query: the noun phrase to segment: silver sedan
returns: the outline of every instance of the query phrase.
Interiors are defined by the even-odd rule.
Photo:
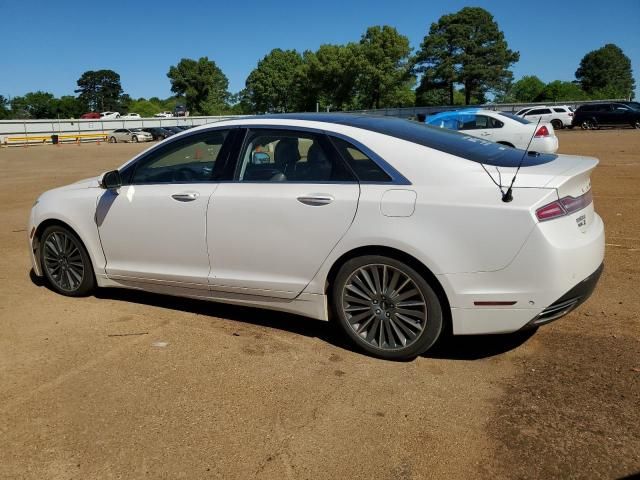
[[[134,129],[119,129],[115,130],[109,135],[108,139],[110,143],[125,142],[133,142],[135,143],[140,142],[153,141],[153,136],[149,133],[144,131],[138,128]]]

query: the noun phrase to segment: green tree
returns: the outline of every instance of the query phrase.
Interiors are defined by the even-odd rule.
[[[120,75],[112,70],[104,69],[102,70],[84,72],[77,82],[78,87],[75,91],[78,95],[80,101],[87,110],[98,111],[106,111],[117,110],[120,105],[120,99],[123,92],[120,80]]]
[[[509,69],[519,58],[519,53],[509,49],[503,33],[489,12],[479,7],[465,7],[456,13],[442,16],[437,22],[432,24],[428,34],[424,39],[415,60],[415,72],[424,73],[418,90],[418,94],[434,89],[447,89],[449,93],[449,103],[454,104],[455,83],[464,85],[465,104],[469,104],[474,96],[483,96],[486,92],[504,90],[514,76]]]
[[[196,115],[212,115],[222,113],[227,107],[227,100],[229,96],[228,87],[228,79],[214,61],[202,56],[197,60],[183,58],[176,66],[171,66],[167,75],[171,82],[171,89],[174,93],[185,96],[187,110]]]
[[[582,90],[578,84],[571,82],[557,80],[547,84],[535,99],[535,101],[542,102],[549,101],[553,102],[577,100],[586,100],[590,97]]]
[[[5,96],[0,95],[0,120],[9,118],[10,116],[10,112],[8,108],[9,104],[8,100],[4,97]]]
[[[545,83],[533,74],[528,76],[524,76],[513,84],[509,90],[509,91],[512,96],[514,101],[519,102],[533,102],[537,99],[545,88]]]
[[[599,49],[587,53],[582,59],[579,67],[575,73],[576,78],[581,85],[583,90],[592,96],[598,98],[633,98],[635,85],[630,60],[616,44],[607,44]]]
[[[359,45],[359,71],[357,79],[357,94],[359,102],[366,108],[379,108],[393,106],[406,106],[414,104],[415,97],[412,91],[415,79],[410,62],[411,49],[408,38],[400,33],[393,27],[387,25],[369,27],[361,39]]]
[[[34,119],[53,118],[56,116],[56,100],[53,94],[46,92],[38,91],[28,93],[23,96],[14,97],[11,101],[12,116],[15,118],[30,118]]]
[[[54,117],[65,118],[78,118],[82,115],[83,111],[83,106],[81,103],[76,97],[68,95],[69,96],[63,96],[58,99],[54,100]]]
[[[303,65],[296,90],[301,92],[302,104],[303,109],[310,110],[315,110],[317,102],[321,109],[329,107],[334,110],[341,110],[357,108],[355,104],[356,84],[360,67],[360,54],[359,45],[355,43],[349,43],[345,45],[321,45],[316,52],[306,51],[303,56]]]
[[[297,110],[302,102],[300,94],[297,88],[299,75],[302,67],[303,59],[299,52],[292,50],[274,49],[259,61],[256,67],[249,75],[246,81],[245,96],[256,112],[285,112]]]

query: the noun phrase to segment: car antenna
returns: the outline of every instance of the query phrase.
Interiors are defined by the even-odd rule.
[[[517,176],[527,154],[530,154],[529,149],[530,145],[538,130],[539,125],[542,117],[539,117],[536,126],[533,131],[533,133],[521,158],[508,189],[502,193],[502,202],[508,203],[513,200],[512,189],[515,182]]]

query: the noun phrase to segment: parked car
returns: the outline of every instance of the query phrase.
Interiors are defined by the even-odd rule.
[[[81,119],[99,119],[101,118],[101,114],[97,112],[88,112],[86,113],[81,115],[80,118]]]
[[[131,112],[133,113],[127,113],[127,114],[120,117],[120,118],[125,119],[141,119],[141,118],[140,114]]]
[[[172,132],[176,134],[178,133],[182,133],[184,130],[181,128],[177,126],[164,126],[161,128],[163,128]]]
[[[142,130],[151,134],[154,141],[155,140],[163,140],[175,134],[174,132],[160,127],[149,127],[147,128],[142,128]]]
[[[118,112],[105,111],[107,112],[102,112],[100,115],[101,119],[107,120],[108,119],[116,119],[120,118],[120,113]]]
[[[516,113],[517,116],[521,116],[528,111],[537,107],[527,107],[520,110]]]
[[[525,110],[523,113],[517,115],[537,123],[538,121],[551,123],[554,129],[561,129],[565,127],[572,127],[573,113],[569,106],[564,105],[562,106],[540,106]]]
[[[154,115],[155,118],[172,118],[173,116],[172,112],[166,111],[162,112],[161,112]]]
[[[555,153],[558,148],[558,139],[551,124],[545,122],[533,123],[526,119],[504,112],[479,109],[465,109],[461,110],[449,111],[427,117],[426,123],[433,126],[460,131],[469,135],[520,149],[527,149],[531,151],[543,153]]]
[[[598,159],[581,156],[542,154],[521,156],[523,152],[456,132],[397,118],[342,114],[291,114],[233,119],[200,126],[142,152],[116,170],[88,180],[45,192],[36,201],[29,218],[29,250],[35,275],[44,277],[53,290],[67,296],[87,295],[95,286],[132,288],[295,313],[322,320],[335,319],[346,337],[368,353],[390,359],[412,358],[429,349],[446,330],[456,334],[501,333],[536,327],[565,315],[590,296],[600,274],[604,253],[604,226],[593,206],[589,179]],[[510,201],[504,201],[504,193],[521,163]]]
[[[126,142],[131,142],[135,143],[139,142],[152,141],[153,137],[151,133],[141,130],[143,129],[138,128],[130,129],[125,128],[114,130],[108,137],[109,143]]]
[[[188,111],[187,111],[185,106],[183,105],[177,105],[174,109],[173,116],[178,117],[184,117],[188,116]]]
[[[603,102],[582,105],[577,109],[574,115],[573,122],[573,126],[579,126],[583,129],[597,129],[603,126],[623,126],[627,125],[640,129],[640,109],[633,106],[632,102]]]

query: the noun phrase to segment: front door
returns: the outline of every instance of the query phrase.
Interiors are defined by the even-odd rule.
[[[214,173],[227,136],[227,130],[215,130],[191,135],[172,142],[138,160],[125,175],[125,184],[117,192],[108,190],[99,198],[96,215],[100,238],[107,262],[106,271],[108,277],[122,280],[141,281],[207,289],[207,279],[210,268],[206,239],[206,215],[209,199],[218,186]]]
[[[212,197],[208,212],[207,237],[212,265],[210,280],[211,289],[218,292],[228,292],[286,298],[294,298],[307,286],[331,251],[349,228],[355,215],[360,191],[358,183],[326,137],[322,135],[291,130],[252,129],[248,131],[239,157],[234,183],[221,183]]]

